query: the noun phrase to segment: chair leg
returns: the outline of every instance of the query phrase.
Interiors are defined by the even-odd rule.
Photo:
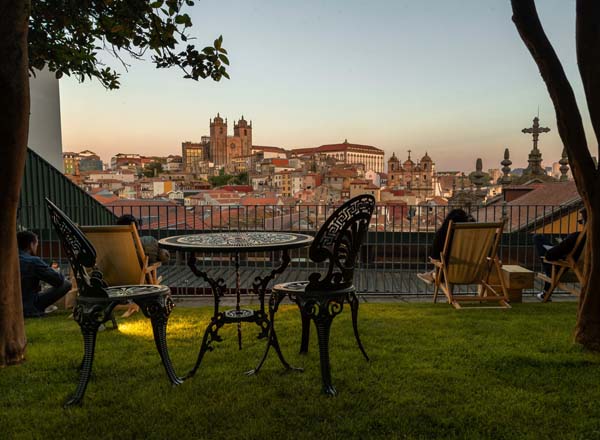
[[[118,325],[115,317],[114,312],[111,312],[110,316],[110,320],[112,324],[112,330],[118,330]]]
[[[560,280],[565,272],[567,271],[567,267],[561,267],[557,270],[554,264],[552,268],[551,279],[551,283],[550,287],[544,296],[543,302],[548,302],[553,292],[556,288],[560,282]]]
[[[359,300],[354,292],[348,294],[347,299],[351,309],[352,322],[355,338],[357,342],[358,346],[366,360],[368,361],[370,360],[364,348],[359,335],[357,323],[358,319]]]
[[[304,354],[308,353],[309,340],[310,332],[311,319],[309,315],[305,313],[300,306],[301,322],[302,326],[301,335],[300,354]]]
[[[436,273],[436,277],[435,281],[434,290],[433,302],[436,303],[440,285],[439,276],[438,276],[439,274],[437,270]]]
[[[174,304],[169,295],[165,297],[152,298],[140,301],[139,306],[142,310],[145,316],[149,317],[151,321],[155,343],[168,378],[172,385],[179,385],[184,381],[176,374],[169,355],[166,337],[166,330],[169,316],[174,306]]]
[[[81,306],[77,306],[74,314],[76,320],[80,326],[84,342],[84,356],[79,368],[79,381],[75,392],[64,404],[64,408],[74,405],[81,405],[88,384],[91,376],[93,362],[95,351],[96,338],[98,329],[101,323],[93,319],[91,313],[84,313]]]
[[[331,381],[331,369],[329,355],[329,342],[330,330],[333,319],[328,313],[315,318],[315,322],[317,330],[319,348],[320,364],[322,380],[322,392],[330,396],[335,396],[337,392]]]

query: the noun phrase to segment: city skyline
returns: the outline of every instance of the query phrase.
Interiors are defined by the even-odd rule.
[[[378,1],[366,6],[359,2],[345,2],[343,6],[308,1],[301,6],[262,1],[249,6],[233,1],[225,8],[203,1],[190,10],[199,44],[205,44],[221,33],[231,58],[231,80],[218,83],[183,80],[179,71],[155,70],[150,63],[133,62],[129,72],[122,74],[122,90],[109,92],[96,83],[77,84],[73,79],[61,79],[63,151],[93,149],[105,160],[118,152],[157,155],[180,154],[181,141],[197,141],[209,132],[208,120],[219,112],[233,120],[243,115],[254,123],[254,145],[270,145],[291,149],[343,142],[371,145],[385,150],[387,160],[392,153],[404,158],[408,149],[434,156],[439,169],[473,170],[476,156],[483,158],[484,168],[498,168],[505,148],[510,148],[514,168],[525,167],[532,139],[521,132],[540,111],[540,122],[552,130],[539,140],[546,167],[559,160],[562,148],[556,127],[554,111],[541,78],[510,19],[510,2],[470,1],[459,2],[428,2],[428,6],[406,1],[392,2]],[[573,1],[548,0],[538,3],[540,16],[569,76],[576,78]],[[583,98],[579,79],[573,82],[578,99]],[[588,136],[592,136],[587,113],[583,114]],[[108,65],[116,65],[114,60],[106,59]]]

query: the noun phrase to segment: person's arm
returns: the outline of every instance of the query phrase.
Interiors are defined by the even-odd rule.
[[[40,258],[36,258],[33,262],[33,268],[34,276],[39,279],[55,287],[59,287],[63,284],[65,279],[63,275],[59,272],[53,269]]]
[[[563,240],[558,244],[547,251],[545,255],[547,261],[555,261],[563,258],[567,256],[574,248],[578,237],[580,232],[575,232],[570,234]]]

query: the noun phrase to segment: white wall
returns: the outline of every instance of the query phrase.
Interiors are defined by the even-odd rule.
[[[36,71],[36,77],[30,76],[31,109],[29,127],[29,138],[28,143],[29,147],[53,165],[54,167],[63,172],[62,147],[60,108],[59,82],[51,72],[45,70],[41,71]]]

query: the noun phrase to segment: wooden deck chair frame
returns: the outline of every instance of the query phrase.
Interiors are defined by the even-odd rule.
[[[145,253],[135,224],[128,225],[90,226],[85,226],[79,227],[94,246],[97,252],[97,259],[96,264],[98,269],[102,272],[105,279],[111,286],[122,285],[149,284],[160,285],[161,279],[157,274],[157,270],[161,265],[160,261],[149,265],[149,258]],[[114,271],[120,271],[116,268],[109,270],[102,265],[108,260],[104,253],[106,246],[106,237],[109,234],[124,234],[129,243],[123,243],[124,246],[133,245],[135,250],[123,248],[117,249],[111,249],[111,253],[120,252],[126,252],[130,255],[135,254],[135,263],[133,263],[134,258],[131,258],[133,267],[127,268],[121,268],[121,272],[128,272],[129,277],[115,279]],[[137,305],[133,303],[127,306],[117,306],[117,308],[125,307],[127,310],[123,313],[122,317],[128,317],[140,309]]]
[[[450,222],[440,260],[429,258],[435,269],[435,275],[434,302],[436,302],[440,287],[449,302],[455,309],[461,309],[461,302],[472,304],[476,302],[483,303],[495,303],[495,307],[484,307],[488,308],[510,308],[506,286],[500,270],[501,264],[497,254],[505,222],[491,223],[458,223]],[[487,244],[483,243],[484,247],[479,255],[480,261],[472,261],[475,268],[471,270],[473,274],[467,279],[453,279],[452,268],[454,258],[456,257],[453,248],[458,246],[455,239],[458,231],[465,231],[463,230],[486,231],[494,230],[494,235]],[[474,285],[480,285],[477,295],[455,294],[454,290],[456,285]],[[494,271],[499,285],[491,284],[490,278]]]
[[[133,284],[134,281],[137,284],[160,284],[160,280],[157,274],[157,270],[161,265],[160,261],[149,265],[149,257],[145,253],[136,227],[133,223],[129,225],[93,226],[82,226],[81,229],[97,250],[98,255],[97,262],[101,264],[103,257],[102,253],[104,246],[97,240],[106,234],[117,233],[121,234],[126,233],[131,235],[131,238],[136,251],[137,261],[139,265],[139,279],[124,280],[131,282],[127,283],[120,281],[118,283],[110,282],[111,274],[104,274],[110,285],[125,284]],[[136,266],[133,272],[137,272],[137,266]]]
[[[557,287],[574,295],[579,296],[580,292],[580,288],[575,288],[568,285],[563,280],[570,270],[574,274],[581,288],[584,279],[582,267],[579,263],[583,257],[583,247],[585,244],[585,240],[587,233],[587,228],[586,226],[578,236],[575,245],[569,254],[563,259],[552,261],[547,260],[545,257],[542,257],[543,262],[551,265],[551,276],[549,277],[543,273],[538,273],[538,278],[546,282],[550,283],[550,287],[544,296],[543,302],[548,302],[552,294]]]

